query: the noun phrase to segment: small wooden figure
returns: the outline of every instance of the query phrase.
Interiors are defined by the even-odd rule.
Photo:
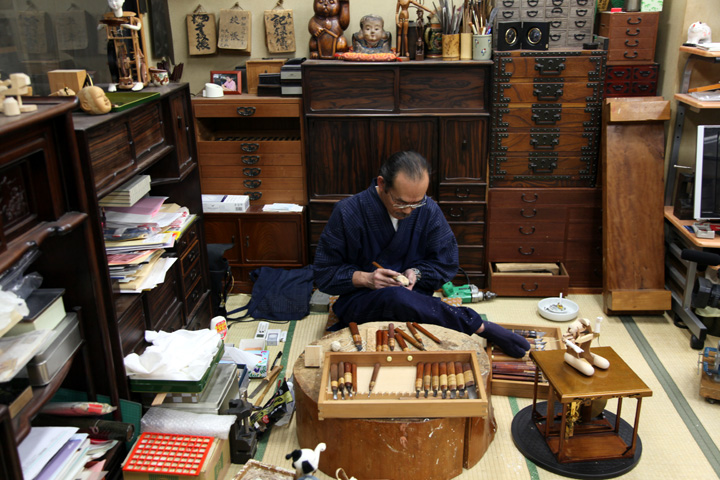
[[[111,45],[118,71],[118,88],[138,90],[148,84],[149,79],[148,70],[144,53],[140,43],[142,23],[134,12],[122,11],[123,0],[107,0],[112,12],[106,13],[100,23],[105,25],[107,38]]]
[[[341,53],[347,51],[348,47],[347,41],[343,35],[344,31],[348,26],[350,21],[349,0],[314,0],[313,7],[315,14],[309,21],[308,27],[311,37],[309,45],[311,59],[333,59],[336,52]]]
[[[425,10],[429,13],[433,13],[433,12],[421,4],[413,0],[398,0],[396,10],[396,22],[398,30],[398,37],[397,54],[402,57],[409,57],[408,35],[409,21],[409,7],[411,4],[418,8]]]
[[[391,53],[391,33],[384,30],[384,21],[382,17],[378,15],[370,14],[362,17],[360,21],[360,31],[353,34],[352,39],[353,51],[359,53]]]
[[[564,355],[564,361],[588,377],[594,374],[593,366],[602,369],[610,368],[608,360],[598,355],[591,353],[590,348],[593,339],[599,336],[599,333],[593,331],[590,321],[584,318],[580,318],[573,322],[563,336],[563,340],[567,348],[566,352]]]
[[[1,99],[0,110],[7,116],[14,116],[38,110],[36,105],[23,105],[21,96],[30,94],[30,79],[28,75],[21,73],[15,73],[10,75],[9,79],[0,82],[0,101]]]

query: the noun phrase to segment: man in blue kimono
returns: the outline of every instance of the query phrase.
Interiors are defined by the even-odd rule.
[[[520,359],[531,347],[524,338],[497,325],[483,320],[477,312],[469,308],[449,306],[432,293],[456,275],[458,268],[458,245],[453,233],[438,205],[426,193],[429,183],[429,167],[426,160],[417,152],[397,152],[382,165],[378,176],[367,190],[338,203],[321,235],[315,255],[315,282],[321,291],[339,297],[332,308],[343,324],[375,321],[431,323],[469,334],[476,333],[496,344],[508,354]],[[410,283],[406,287],[396,278],[402,273]],[[374,261],[383,268],[375,268]]]

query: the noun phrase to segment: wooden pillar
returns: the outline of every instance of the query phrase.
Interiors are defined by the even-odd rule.
[[[670,103],[659,97],[619,97],[605,100],[602,119],[602,185],[603,207],[603,308],[607,314],[634,313],[656,313],[671,309],[671,293],[664,288],[664,280],[663,197],[664,145],[664,122],[670,118]]]

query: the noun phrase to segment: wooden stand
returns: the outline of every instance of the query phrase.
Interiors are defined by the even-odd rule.
[[[663,214],[664,122],[670,118],[669,102],[659,97],[645,97],[629,98],[623,97],[606,100],[603,112],[602,165],[603,228],[603,307],[606,314],[662,312],[671,308],[671,294],[664,286]]]
[[[652,392],[644,383],[610,347],[600,347],[593,351],[610,361],[609,370],[597,370],[592,377],[585,377],[563,361],[564,350],[530,352],[531,357],[537,364],[535,391],[533,402],[532,418],[559,463],[633,458],[635,454],[637,434],[642,397],[651,396]],[[626,397],[638,399],[632,435],[629,444],[619,435],[622,400]],[[554,412],[556,400],[563,405],[559,425],[554,415],[543,414],[536,409],[538,397],[537,392],[538,378],[541,370],[551,387],[547,397],[547,412]],[[605,416],[591,413],[594,402],[618,398],[616,422],[609,422]],[[584,412],[582,406],[589,407]]]
[[[302,355],[293,368],[295,383],[297,434],[301,448],[313,448],[320,442],[327,443],[327,449],[321,456],[319,470],[333,477],[336,469],[342,467],[349,476],[372,479],[383,478],[414,478],[451,479],[477,463],[484,454],[494,437],[496,426],[490,402],[488,402],[488,417],[456,418],[376,419],[318,418],[318,398],[321,386],[321,369],[305,367]],[[478,362],[483,373],[482,380],[488,386],[489,361],[482,347],[470,336],[441,327],[427,326],[429,330],[443,341],[442,349],[429,340],[424,343],[429,350],[477,350]],[[348,328],[325,336],[317,342],[328,352],[331,343],[337,340],[355,350]],[[386,322],[373,322],[359,326],[362,338],[375,338],[367,333],[387,326]],[[451,409],[453,400],[445,400]],[[346,400],[351,409],[353,400]]]

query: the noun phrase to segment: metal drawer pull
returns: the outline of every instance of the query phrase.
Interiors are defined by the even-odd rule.
[[[533,255],[535,250],[532,246],[529,252],[523,252],[523,247],[521,246],[522,247],[518,247],[518,252],[522,255],[527,255],[525,256]]]
[[[576,12],[577,16],[582,17],[586,16],[588,12],[588,10],[586,9],[577,9]]]
[[[631,31],[630,29],[626,29],[626,35],[631,36],[636,36],[640,34],[640,29],[635,28],[635,33],[630,33]]]
[[[245,192],[245,195],[248,195],[250,200],[250,201],[254,201],[259,200],[262,196],[262,192]]]
[[[632,17],[630,17],[627,19],[627,23],[631,25],[637,25],[641,23],[642,21],[642,17],[637,17],[637,21],[636,22],[632,21]]]
[[[561,27],[562,23],[561,21],[551,21],[550,23],[551,27],[555,28],[556,29]],[[557,39],[559,39],[559,34]],[[552,34],[551,37],[552,39]]]
[[[624,52],[623,57],[629,59],[633,59],[637,57],[638,56],[638,52],[636,51],[634,51],[632,55],[628,55],[628,52]]]
[[[576,20],[574,23],[577,28],[583,28],[587,24],[587,20]]]
[[[521,216],[525,218],[531,218],[536,216],[537,212],[537,210],[536,209],[532,209],[532,215],[525,215],[525,210],[523,207],[520,212]]]
[[[525,287],[525,283],[522,283],[521,287],[522,289],[523,290],[527,292],[532,292],[538,289],[539,286],[538,283],[534,283],[534,288],[530,289],[529,289]]]
[[[585,6],[587,5],[589,0],[577,0],[577,4],[580,6]]]
[[[241,146],[241,150],[248,153],[252,153],[258,150],[259,148],[259,144],[255,143],[242,143]]]
[[[255,114],[256,112],[256,108],[252,106],[248,107],[238,107],[237,110],[237,114],[241,116],[251,116]]]
[[[561,57],[557,58],[535,58],[535,68],[539,73],[541,75],[560,75],[563,70],[565,70],[565,57]]]
[[[262,182],[262,180],[255,179],[257,180],[243,180],[243,185],[247,188],[257,188],[261,186]]]
[[[522,226],[518,228],[519,232],[523,235],[531,235],[535,233],[536,229],[536,227],[532,226],[530,231],[528,232],[524,231],[525,226]]]
[[[527,0],[527,6],[531,7],[533,8],[538,6],[539,0]],[[563,0],[559,0],[561,1]]]
[[[246,176],[253,177],[258,175],[261,173],[261,169],[256,167],[254,168],[243,168],[242,173]]]
[[[521,195],[521,200],[526,203],[535,203],[538,199],[538,194],[536,193],[534,193],[532,199],[528,199],[527,200],[526,195],[524,191]]]
[[[459,213],[454,213],[455,209],[455,207],[452,207],[449,212],[449,216],[453,218],[459,218],[464,216],[464,209],[461,207],[459,207]]]
[[[250,240],[249,236],[246,236],[245,239],[245,246],[248,247],[250,246],[250,241],[248,240]]]
[[[639,44],[639,40],[637,39],[635,39],[633,45],[630,45],[629,40],[624,40],[626,41],[624,43],[626,47],[633,48],[638,46]]]
[[[242,163],[248,165],[253,165],[259,162],[260,157],[256,155],[251,155],[253,156],[242,156],[241,159]]]
[[[538,15],[538,11],[536,10],[531,10],[526,12],[528,17],[533,18],[537,16]]]
[[[471,193],[469,188],[464,188],[464,194],[461,194],[461,190],[458,186],[458,188],[456,188],[455,194],[456,198],[469,198]]]

